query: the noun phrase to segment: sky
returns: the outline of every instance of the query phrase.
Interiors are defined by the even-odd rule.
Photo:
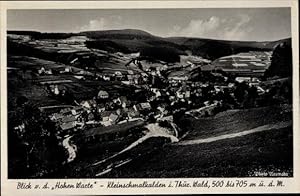
[[[138,29],[143,30],[155,35],[164,37],[181,36],[218,39],[227,40],[254,41],[271,41],[291,37],[291,29],[290,8],[200,8],[196,9],[108,9],[84,10],[8,10],[7,15],[7,24],[8,30],[32,30],[44,32],[76,32],[94,30],[127,29]]]

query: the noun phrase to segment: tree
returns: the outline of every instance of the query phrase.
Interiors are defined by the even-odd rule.
[[[273,52],[271,60],[271,64],[267,71],[266,70],[265,77],[279,76],[282,77],[291,77],[292,75],[292,50],[290,41],[289,41],[278,44],[277,46],[276,46]]]
[[[244,82],[240,83],[239,82],[236,86],[236,89],[234,91],[234,95],[237,101],[237,102],[242,103],[246,97],[248,88],[248,85]]]
[[[57,127],[47,116],[43,114],[35,107],[31,103],[26,103],[16,109],[13,115],[9,116],[8,127],[8,135],[9,163],[14,163],[9,166],[9,176],[19,178],[41,177],[52,172],[61,164],[65,157],[64,151],[63,147],[59,145],[59,142],[56,136]]]

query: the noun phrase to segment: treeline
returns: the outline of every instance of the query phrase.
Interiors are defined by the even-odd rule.
[[[77,34],[71,33],[43,33],[35,31],[7,31],[8,34],[23,35],[27,35],[29,36],[33,39],[37,40],[42,39],[66,39],[71,37]]]
[[[42,113],[28,101],[26,97],[19,97],[16,102],[13,111],[9,112],[8,117],[8,178],[38,178],[47,177],[59,167],[61,166],[66,157],[66,153],[63,147],[61,146],[55,134],[58,129],[55,124],[44,114]]]
[[[291,41],[287,41],[289,42],[284,42],[277,45],[274,50],[272,56],[271,60],[271,64],[265,74],[265,77],[271,77],[275,76],[284,77],[291,77],[293,68],[292,65],[292,52]]]

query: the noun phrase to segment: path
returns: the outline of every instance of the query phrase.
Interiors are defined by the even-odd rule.
[[[65,148],[67,149],[69,156],[67,160],[68,163],[72,161],[76,158],[76,153],[77,149],[76,145],[72,144],[70,144],[70,140],[72,136],[68,136],[70,137],[65,138],[62,143],[64,147]]]
[[[171,142],[178,142],[178,138],[168,133],[169,131],[168,129],[161,127],[156,124],[149,124],[145,126],[149,131],[146,135],[142,137],[137,140],[121,151],[103,160],[97,162],[91,165],[95,166],[105,162],[117,156],[126,152],[142,143],[148,139],[154,137],[163,137],[170,138]]]
[[[270,124],[257,127],[256,128],[236,133],[220,135],[220,136],[211,137],[203,139],[187,140],[176,143],[176,145],[191,145],[195,144],[208,143],[220,140],[229,139],[233,138],[238,137],[244,136],[249,134],[258,132],[267,131],[274,129],[280,129],[285,128],[292,125],[292,121],[288,121],[286,122],[282,122],[274,124]]]

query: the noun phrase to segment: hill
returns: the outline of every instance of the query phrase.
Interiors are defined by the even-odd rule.
[[[175,43],[186,49],[191,51],[194,55],[198,55],[208,59],[214,60],[220,57],[235,54],[242,52],[255,51],[272,51],[277,44],[291,40],[290,38],[280,40],[276,41],[263,42],[245,41],[230,41],[222,40],[204,39],[198,38],[176,37],[171,37],[166,39],[171,42]]]
[[[123,30],[91,31],[88,31],[76,33],[42,33],[34,31],[8,31],[8,34],[26,35],[35,40],[44,39],[65,39],[74,36],[85,36],[89,39],[85,43],[88,48],[100,49],[111,52],[116,52],[131,53],[140,52],[142,57],[144,56],[169,62],[177,62],[180,54],[185,54],[189,51],[194,55],[200,56],[212,60],[225,56],[242,52],[255,51],[272,51],[275,46],[290,39],[287,39],[275,41],[262,42],[244,41],[230,41],[183,37],[169,37],[165,38],[153,35],[144,31],[133,29],[125,29]]]
[[[103,177],[112,178],[120,176],[130,178],[190,177],[237,177],[254,176],[256,172],[271,172],[285,173],[289,176],[292,176],[293,153],[292,150],[292,126],[291,122],[292,116],[292,112],[288,109],[283,112],[281,106],[276,107],[267,107],[244,110],[233,110],[224,112],[212,117],[200,119],[196,119],[191,123],[191,127],[187,127],[188,133],[180,142],[168,145],[150,154],[136,159],[123,167],[117,168]],[[222,135],[239,133],[256,129],[264,129],[260,131],[246,135],[213,141],[201,142],[197,142],[209,138],[217,138]],[[280,125],[285,123],[285,127]]]

